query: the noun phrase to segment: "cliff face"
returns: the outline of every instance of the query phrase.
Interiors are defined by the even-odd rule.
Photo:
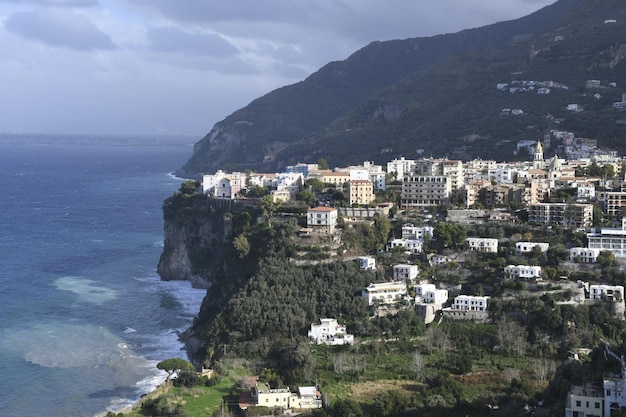
[[[218,264],[215,260],[221,259],[225,252],[225,239],[229,232],[230,223],[224,212],[208,205],[205,196],[201,195],[186,197],[179,194],[171,197],[164,203],[164,247],[160,259],[157,270],[163,280],[189,280],[195,288],[210,288],[215,277]]]

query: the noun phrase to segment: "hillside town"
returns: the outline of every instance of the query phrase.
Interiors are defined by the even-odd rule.
[[[466,162],[444,158],[393,159],[384,166],[367,161],[361,165],[327,169],[324,161],[289,166],[283,173],[221,172],[203,175],[202,190],[210,199],[228,204],[261,204],[259,197],[264,196],[277,206],[298,200],[307,202],[306,223],[300,230],[301,238],[330,245],[328,259],[348,252],[342,244],[342,229],[361,223],[372,223],[377,216],[400,221],[396,232],[378,254],[364,253],[352,257],[360,269],[378,271],[379,280],[363,288],[361,294],[374,316],[392,315],[404,309],[414,309],[426,325],[445,319],[490,323],[490,305],[495,298],[506,299],[519,295],[540,297],[552,294],[568,294],[556,303],[572,306],[606,303],[614,319],[624,320],[624,286],[560,276],[545,261],[551,244],[533,238],[532,232],[512,239],[486,236],[464,236],[449,246],[443,244],[439,227],[444,224],[468,227],[484,224],[526,224],[537,230],[565,229],[582,237],[579,242],[567,244],[564,262],[573,269],[593,270],[594,265],[607,260],[619,265],[626,255],[626,187],[623,158],[617,157],[615,151],[598,149],[594,140],[575,137],[569,132],[552,131],[542,142],[524,141],[517,147],[533,155],[527,161],[509,162],[475,159]],[[565,416],[610,416],[611,410],[625,408],[623,358],[617,358],[622,367],[621,374],[608,376],[601,388],[591,382],[571,388],[566,399]],[[504,291],[486,287],[469,293],[465,286],[438,278],[438,271],[450,271],[472,261],[476,255],[494,255],[507,253],[519,263],[500,266],[494,273]],[[312,343],[336,346],[354,344],[355,336],[348,333],[345,326],[332,317],[319,317],[319,323],[312,323],[308,335]],[[278,393],[262,388],[256,381],[246,399],[259,406],[264,393],[275,396],[279,402],[303,397],[287,391]],[[307,403],[307,408],[322,407],[313,387],[305,387],[316,400]],[[543,154],[553,147],[567,156],[561,159],[555,151],[548,159]],[[386,265],[376,264],[381,255]]]

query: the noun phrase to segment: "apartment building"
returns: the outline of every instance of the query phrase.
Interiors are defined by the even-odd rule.
[[[362,291],[362,296],[367,299],[368,305],[379,304],[392,304],[403,301],[407,297],[408,291],[407,293],[406,283],[401,281],[394,281],[392,282],[388,282],[371,284]]]
[[[451,192],[452,191],[450,178],[445,176],[429,176],[415,175],[405,177],[402,186],[401,207],[405,209],[419,209],[433,206],[448,205],[450,200]]]
[[[528,206],[529,222],[542,224],[546,225],[555,224],[563,226],[572,226],[580,228],[590,227],[593,223],[593,205],[589,204],[548,203],[536,203]]]
[[[368,180],[350,180],[348,188],[348,202],[350,206],[357,204],[362,205],[366,205],[371,203],[375,200],[375,196],[372,181]]]
[[[601,251],[610,251],[616,255],[614,256],[622,257],[626,256],[626,218],[623,218],[621,228],[607,228],[591,229],[590,233],[587,234],[588,246],[591,249],[597,249]]]
[[[498,239],[492,238],[467,238],[466,241],[470,250],[475,251],[489,253],[498,253]]]
[[[409,280],[413,281],[418,277],[419,273],[419,269],[417,265],[403,264],[398,264],[393,266],[393,277],[394,281],[404,281]]]
[[[573,247],[569,249],[570,254],[569,258],[571,262],[579,261],[583,263],[593,263],[597,262],[597,258],[601,250],[596,248],[595,249],[589,248],[577,247]]]

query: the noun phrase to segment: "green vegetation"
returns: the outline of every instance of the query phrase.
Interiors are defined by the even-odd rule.
[[[419,218],[388,219],[378,215],[373,221],[343,228],[340,247],[329,237],[314,241],[297,235],[299,221],[304,219],[278,208],[270,222],[257,223],[258,210],[242,209],[218,214],[230,219],[230,243],[218,267],[220,271],[194,325],[194,333],[202,339],[202,347],[195,354],[195,361],[219,370],[222,379],[213,388],[183,372],[175,379],[169,399],[154,398],[144,406],[145,413],[174,412],[204,415],[234,402],[241,390],[235,370],[247,375],[260,375],[260,379],[273,387],[319,384],[328,407],[304,415],[341,416],[352,413],[364,416],[399,416],[412,409],[419,415],[482,416],[496,405],[506,415],[524,415],[526,408],[540,399],[558,412],[563,406],[563,390],[580,381],[583,373],[590,376],[609,366],[595,353],[577,369],[565,361],[573,349],[596,346],[604,340],[617,347],[626,331],[626,322],[616,319],[607,303],[574,307],[557,303],[570,298],[571,290],[559,287],[559,277],[613,283],[626,282],[626,273],[618,269],[611,254],[603,253],[598,268],[586,268],[568,261],[567,244],[582,244],[585,235],[563,228],[534,228],[528,224],[490,223],[465,227],[444,222],[434,223],[434,241],[426,241],[424,254],[408,256],[401,252],[378,252],[404,222],[419,222]],[[459,285],[463,294],[490,294],[490,324],[442,319],[426,326],[414,310],[402,305],[388,314],[377,306],[368,306],[360,293],[369,283],[384,281],[386,271],[363,271],[352,260],[342,257],[370,252],[382,268],[409,260],[421,266],[422,274],[437,282]],[[453,263],[443,268],[431,268],[427,262],[427,252],[437,249],[445,253],[452,247],[460,247],[467,236],[497,236],[502,242],[499,254],[466,253],[462,267]],[[326,316],[338,319],[358,340],[353,346],[315,346],[305,336],[311,324]],[[531,282],[505,281],[501,270],[508,264],[542,265],[546,282],[541,288]],[[515,242],[522,240],[550,242],[550,249],[545,253],[538,250],[523,256],[515,255]],[[254,407],[249,415],[266,411]]]

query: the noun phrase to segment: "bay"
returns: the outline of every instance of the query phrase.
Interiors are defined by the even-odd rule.
[[[163,242],[162,203],[183,181],[168,174],[184,164],[191,153],[192,138],[119,137],[28,135],[0,135],[0,360],[4,374],[0,381],[0,409],[5,416],[31,416],[70,417],[90,416],[129,405],[164,381],[166,375],[154,367],[158,361],[171,357],[187,357],[177,333],[190,325],[205,293],[182,281],[162,282],[155,272]]]

